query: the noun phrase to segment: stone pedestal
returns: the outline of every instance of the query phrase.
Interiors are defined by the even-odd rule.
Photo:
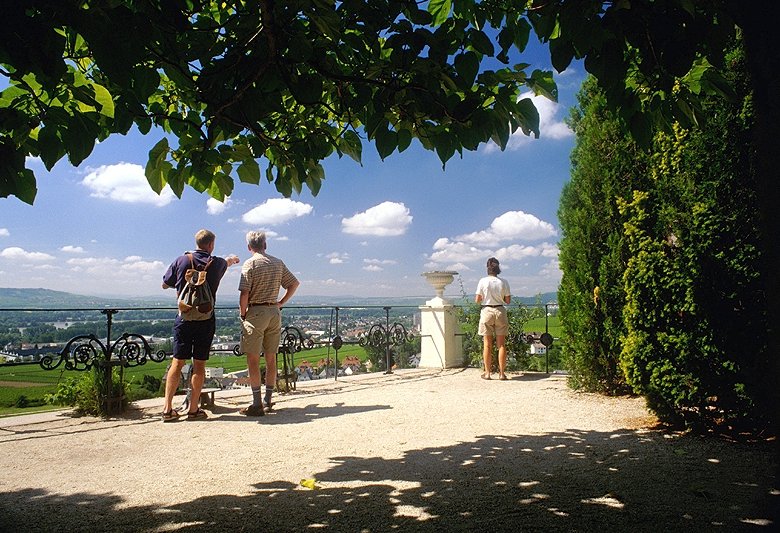
[[[463,358],[462,339],[458,334],[460,330],[454,305],[439,298],[434,298],[421,307],[421,353],[419,367],[424,368],[450,368],[463,366]]]
[[[462,340],[459,335],[460,331],[456,310],[452,303],[443,298],[444,289],[453,279],[457,272],[445,271],[436,271],[423,274],[435,289],[438,295],[419,308],[421,312],[421,353],[419,367],[424,368],[450,368],[463,366],[463,357]]]

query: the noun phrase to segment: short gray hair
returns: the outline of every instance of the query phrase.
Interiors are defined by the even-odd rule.
[[[258,252],[263,252],[266,248],[266,233],[262,231],[249,231],[246,236],[246,240],[248,245],[253,251]]]

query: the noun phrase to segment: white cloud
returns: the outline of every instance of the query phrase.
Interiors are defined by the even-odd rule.
[[[494,219],[489,228],[468,234],[455,237],[455,240],[470,243],[476,243],[488,246],[494,246],[501,242],[513,240],[534,240],[558,235],[553,225],[523,211],[509,211]]]
[[[520,260],[532,257],[557,257],[557,246],[547,243],[534,246],[512,245],[495,250],[493,254],[499,261]],[[550,254],[554,251],[554,255]]]
[[[0,251],[0,257],[12,260],[35,261],[49,261],[54,259],[54,256],[41,252],[29,252],[19,247],[10,247]]]
[[[535,96],[531,93],[524,93],[520,95],[520,99],[527,98],[531,99],[539,114],[539,122],[540,140],[548,139],[559,140],[573,136],[573,132],[558,115],[564,108],[559,104],[550,100],[543,96]],[[528,145],[534,140],[533,133],[530,137],[526,135],[519,129],[510,136],[507,145],[507,150],[516,150]],[[499,147],[495,143],[491,142],[486,145],[485,150],[488,153],[499,151]]]
[[[540,252],[540,256],[548,258],[553,258],[557,261],[559,253],[559,247],[555,244],[545,242],[540,245],[541,250]]]
[[[7,228],[0,228],[0,237],[5,237],[10,236],[10,232],[9,231]]]
[[[33,264],[32,269],[36,271],[60,271],[61,267],[55,265],[47,264],[40,264],[38,265],[34,265]]]
[[[560,270],[559,261],[556,259],[554,259],[545,264],[539,272],[540,277],[553,280],[559,283],[561,279],[562,275],[562,271]]]
[[[396,260],[384,259],[385,260],[378,259],[364,258],[363,262],[370,265],[384,266],[389,265],[395,265],[398,263]]]
[[[509,211],[494,219],[488,228],[451,238],[443,237],[436,240],[425,265],[426,269],[437,270],[441,269],[462,272],[483,272],[485,261],[490,257],[497,257],[502,262],[502,269],[513,274],[513,278],[522,282],[522,287],[529,287],[538,282],[533,282],[533,278],[526,278],[523,273],[538,268],[545,262],[549,265],[544,273],[536,276],[542,276],[546,284],[552,286],[561,278],[557,266],[558,246],[554,243],[547,241],[536,244],[530,244],[521,242],[557,236],[557,231],[552,225],[522,211]]]
[[[114,165],[103,165],[92,171],[80,182],[91,190],[91,196],[129,203],[137,203],[150,204],[160,207],[168,204],[175,199],[175,195],[167,185],[158,196],[151,188],[145,176],[143,166],[135,164],[122,162]]]
[[[389,266],[396,265],[398,262],[395,260],[388,259],[384,259],[364,258],[363,261],[364,265],[366,265],[361,268],[365,271],[372,272],[377,272],[384,271],[384,267]]]
[[[361,213],[342,219],[342,231],[348,234],[382,236],[399,236],[405,234],[411,223],[413,218],[409,213],[409,209],[402,203],[390,202],[386,201]]]
[[[256,226],[271,226],[283,224],[293,219],[307,215],[311,213],[314,207],[309,204],[295,201],[285,198],[270,199],[245,213],[242,217],[244,223]]]
[[[60,251],[67,253],[77,254],[84,253],[84,249],[83,248],[79,246],[66,245],[62,247],[61,246]]]
[[[459,262],[464,263],[469,263],[481,260],[485,260],[491,253],[489,250],[476,247],[470,244],[460,241],[452,241],[447,238],[440,238],[433,245],[434,252],[431,254],[430,259],[434,264],[447,264]]]
[[[343,264],[349,260],[349,254],[345,253],[333,252],[325,256],[329,261],[330,264]]]
[[[222,213],[232,204],[232,200],[228,197],[225,197],[224,202],[220,202],[219,200],[213,198],[209,198],[206,203],[207,207],[207,213],[211,215],[218,215]]]
[[[340,281],[333,278],[329,278],[325,280],[314,280],[310,281],[312,288],[318,287],[330,290],[331,289],[343,290],[350,287],[349,283],[344,281]]]
[[[144,261],[140,256],[130,256],[123,260],[103,257],[72,258],[66,261],[73,271],[88,274],[97,285],[121,278],[125,284],[131,284],[135,281],[149,280],[151,276],[159,276],[161,280],[165,265],[160,261]]]
[[[471,268],[463,263],[456,263],[447,267],[446,270],[450,270],[460,272],[469,271],[473,270]]]

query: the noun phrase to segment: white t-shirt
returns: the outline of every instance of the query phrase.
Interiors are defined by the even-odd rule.
[[[480,279],[475,293],[482,296],[481,305],[505,305],[505,296],[511,296],[510,288],[507,281],[496,276],[487,276]]]

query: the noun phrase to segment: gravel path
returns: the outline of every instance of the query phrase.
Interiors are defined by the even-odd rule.
[[[248,392],[220,392],[209,420],[160,423],[161,399],[140,402],[125,416],[116,419],[74,418],[67,412],[0,418],[0,531],[372,531],[625,531],[777,531],[777,510],[780,506],[780,491],[773,476],[777,468],[776,448],[767,443],[746,444],[663,433],[638,398],[611,398],[569,391],[563,376],[531,373],[510,375],[510,381],[480,380],[477,368],[439,371],[415,369],[298,384],[297,392],[276,396],[277,411],[256,420],[238,415],[237,409],[248,402]]]

